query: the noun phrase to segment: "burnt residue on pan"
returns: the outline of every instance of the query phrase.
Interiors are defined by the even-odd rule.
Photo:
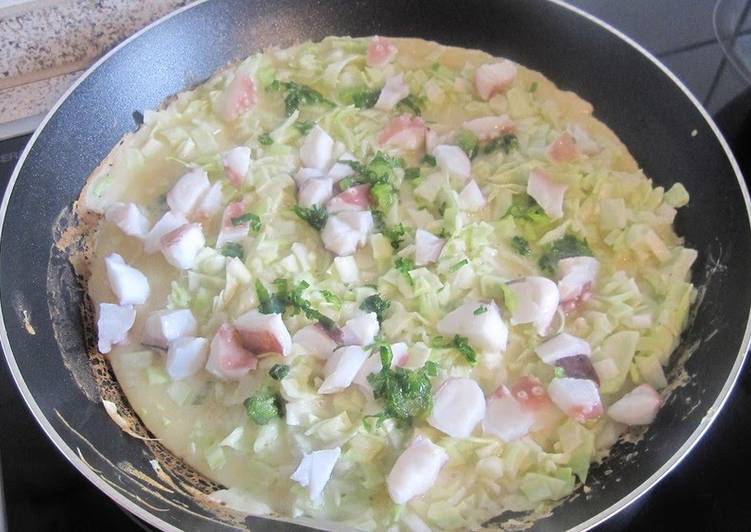
[[[71,307],[71,302],[83,302],[86,298],[82,279],[76,271],[85,271],[85,262],[89,254],[83,234],[96,224],[95,220],[88,221],[80,219],[73,208],[66,208],[58,215],[52,228],[53,245],[50,251],[50,258],[47,270],[47,282],[48,306],[53,332],[65,365],[81,392],[91,401],[98,402],[99,396],[93,366],[80,354],[87,351],[86,346],[93,333],[91,317],[86,306]]]

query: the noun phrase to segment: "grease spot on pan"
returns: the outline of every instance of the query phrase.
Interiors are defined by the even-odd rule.
[[[22,312],[22,321],[25,328],[28,334],[33,335],[37,334],[31,322],[31,316],[30,312],[24,309]]]
[[[19,320],[26,331],[30,335],[35,335],[36,331],[31,321],[31,312],[27,307],[23,293],[19,291],[14,291],[11,296],[12,306]]]

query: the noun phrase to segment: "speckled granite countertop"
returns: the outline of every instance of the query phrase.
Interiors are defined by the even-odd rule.
[[[169,12],[188,3],[189,0],[11,0],[0,7],[0,138],[32,129],[59,97],[88,66],[109,49],[149,23]]]

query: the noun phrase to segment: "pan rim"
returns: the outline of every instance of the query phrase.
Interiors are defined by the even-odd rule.
[[[589,530],[616,515],[645,495],[684,460],[713,424],[728,399],[744,365],[751,340],[751,309],[749,309],[744,335],[738,354],[727,378],[716,399],[708,409],[707,414],[686,440],[661,467],[625,496],[595,515],[570,529],[577,532]],[[32,414],[47,436],[71,464],[86,478],[121,507],[149,524],[164,530],[180,530],[133,502],[89,468],[56,431],[38,405],[26,383],[15,360],[5,324],[5,317],[0,306],[0,344],[15,384]],[[740,168],[726,140],[710,115],[680,79],[649,51],[636,41],[608,23],[578,7],[570,5],[563,0],[544,0],[579,15],[614,35],[643,55],[676,85],[694,106],[714,134],[725,154],[738,182],[746,209],[747,221],[751,229],[751,198]],[[4,193],[0,209],[0,237],[4,228],[8,205],[20,171],[30,151],[41,132],[60,107],[82,82],[113,55],[146,32],[177,15],[204,3],[209,0],[197,0],[168,14],[146,26],[117,45],[88,68],[65,92],[45,116],[33,134],[19,158]]]

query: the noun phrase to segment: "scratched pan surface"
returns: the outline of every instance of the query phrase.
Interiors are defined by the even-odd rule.
[[[673,394],[640,443],[619,445],[610,460],[591,471],[591,492],[572,497],[535,525],[540,531],[590,527],[612,515],[644,493],[683,458],[709,425],[725,400],[742,365],[749,338],[751,237],[748,193],[730,153],[710,120],[673,77],[643,51],[598,21],[551,1],[472,1],[434,0],[422,2],[280,0],[275,2],[218,0],[198,4],[166,19],[125,43],[94,67],[49,116],[22,158],[3,202],[0,244],[0,288],[3,350],[25,400],[53,442],[82,473],[125,508],[157,527],[195,530],[232,528],[185,494],[168,494],[169,505],[156,489],[124,472],[124,463],[153,477],[153,446],[122,433],[96,399],[98,394],[82,338],[81,294],[62,255],[52,249],[54,234],[86,179],[121,136],[135,128],[132,112],[157,107],[166,97],[202,81],[220,67],[269,45],[287,46],[304,39],[319,39],[330,34],[415,36],[507,56],[547,75],[562,88],[572,90],[594,104],[595,114],[615,131],[658,185],[682,181],[692,195],[691,207],[681,210],[675,223],[690,247],[700,250],[693,280],[707,291],[680,348],[697,347],[684,368],[692,380]],[[253,518],[253,529],[274,529],[279,523]]]

